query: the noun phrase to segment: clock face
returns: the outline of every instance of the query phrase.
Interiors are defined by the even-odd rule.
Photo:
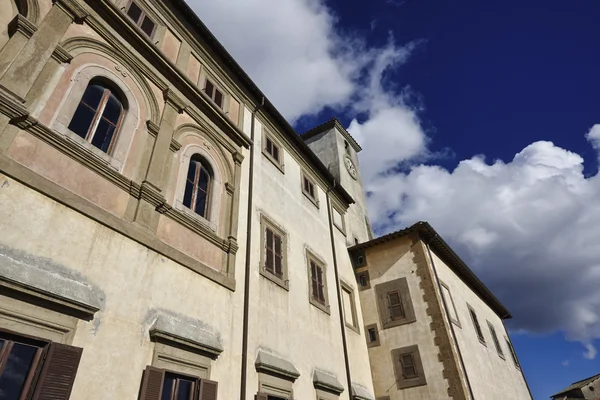
[[[345,158],[345,165],[348,172],[353,179],[357,179],[357,171],[352,160],[347,156]]]

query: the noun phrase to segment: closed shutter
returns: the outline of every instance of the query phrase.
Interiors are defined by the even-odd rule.
[[[148,366],[144,372],[140,396],[140,400],[160,400],[161,396],[164,379],[165,371],[161,369],[150,366]]]
[[[204,379],[200,380],[200,388],[198,400],[217,400],[217,394],[218,384],[217,382]]]
[[[33,400],[68,400],[70,396],[77,371],[83,349],[58,343],[51,343],[38,380],[33,396]]]

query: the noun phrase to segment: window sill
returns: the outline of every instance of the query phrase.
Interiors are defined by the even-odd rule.
[[[342,227],[338,226],[334,221],[333,225],[345,236],[346,236],[346,234],[345,230]]]
[[[360,331],[358,327],[356,326],[350,325],[352,324],[345,323],[345,326],[355,333],[360,335]]]
[[[182,213],[196,221],[201,225],[206,228],[210,229],[211,231],[216,232],[217,228],[216,224],[201,216],[186,206],[180,201],[176,199],[175,204],[175,208]]]
[[[450,318],[451,323],[452,323],[462,329],[462,327],[459,321],[454,319],[452,319]]]
[[[427,385],[427,383],[424,377],[422,378],[416,378],[403,380],[399,380],[397,384],[397,388],[399,389],[403,389]]]
[[[311,304],[328,315],[331,315],[330,308],[330,306],[325,304],[323,304],[315,300],[311,297],[309,299],[310,304]]]
[[[260,270],[260,274],[267,279],[279,286],[287,291],[289,291],[289,280],[283,279],[281,279],[261,267]]]
[[[487,347],[487,345],[485,341],[485,340],[478,338],[479,342],[486,347]]]
[[[386,323],[382,323],[382,329],[387,329],[416,322],[416,318],[405,318],[405,319],[394,321],[390,321]]]
[[[303,193],[306,198],[309,199],[312,204],[318,209],[320,208],[319,205],[319,201],[316,199],[310,196],[306,191],[302,190]]]
[[[122,167],[122,162],[118,160],[114,157],[106,153],[94,146],[89,142],[70,130],[59,122],[57,122],[54,127],[54,131],[62,135],[71,143],[91,153],[98,158],[105,164],[111,168],[116,171],[120,171]]]
[[[264,149],[262,149],[262,153],[277,169],[281,171],[281,173],[285,174],[285,165],[279,162]]]

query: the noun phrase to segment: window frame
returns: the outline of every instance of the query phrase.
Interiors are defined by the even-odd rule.
[[[467,305],[471,318],[476,335],[480,343],[484,345],[484,346],[488,346],[487,345],[485,338],[483,334],[483,329],[482,329],[480,324],[476,313],[474,309],[471,305],[467,303]]]
[[[375,322],[374,324],[370,324],[365,326],[364,328],[365,336],[368,348],[380,346],[380,335],[377,324]],[[371,329],[375,331],[376,340],[374,341],[371,340],[370,333]]]
[[[261,247],[259,271],[262,276],[286,290],[289,290],[288,270],[287,259],[287,233],[277,224],[263,214],[261,214],[260,226],[261,230],[260,236],[261,238]],[[271,272],[266,269],[266,251],[267,253],[266,244],[266,230],[268,229],[280,236],[281,240],[281,258],[282,276],[278,277],[275,273]]]
[[[355,292],[352,286],[341,280],[340,281],[340,286],[342,298],[342,302],[344,315],[344,320],[345,326],[349,328],[359,334],[360,334],[360,331],[358,323],[358,312],[356,304],[356,297]],[[343,299],[344,291],[349,294],[350,299],[351,313],[353,324],[348,322],[346,315],[347,310],[346,310]]]
[[[201,91],[206,94],[213,103],[216,106],[224,112],[225,112],[226,108],[226,103],[227,95],[220,85],[216,83],[216,80],[209,75],[207,73],[203,78],[203,85]],[[211,84],[213,88],[213,93],[209,94],[206,89],[207,83]],[[218,91],[221,95],[221,106],[217,103],[215,98]]]
[[[285,173],[284,162],[284,153],[283,148],[279,140],[274,139],[274,135],[267,131],[267,129],[263,127],[262,130],[262,141],[261,146],[262,154],[278,169],[283,173]],[[278,150],[279,159],[276,159],[272,154],[268,152],[267,148],[267,139],[272,143],[272,147],[275,146]]]
[[[521,366],[513,346],[511,340],[506,336],[504,337],[510,353],[512,357],[514,364],[517,369],[521,370]]]
[[[182,200],[182,204],[197,215],[206,220],[210,220],[212,196],[214,195],[213,191],[214,181],[214,174],[212,166],[201,154],[195,153],[190,158],[185,176],[184,189],[184,194]],[[197,199],[197,194],[200,175],[202,169],[206,170],[209,178],[207,184],[205,205],[203,214],[198,213],[195,208]],[[192,190],[192,194],[190,206],[185,204],[185,195],[188,179],[190,168],[191,170],[192,163],[196,163],[196,170]]]
[[[157,21],[154,16],[150,15],[142,5],[140,5],[138,1],[134,0],[129,0],[124,8],[124,12],[128,19],[146,36],[150,39],[153,40],[156,34],[157,29],[158,25]],[[142,28],[141,26],[143,22],[145,16],[154,24],[154,27],[151,34],[147,34]],[[140,18],[139,16],[138,21],[134,21],[129,14],[129,11],[133,3],[141,10]]]
[[[445,304],[447,315],[449,320],[460,328],[462,328],[453,298],[452,294],[451,294],[449,286],[447,284],[440,280],[442,300],[446,303]],[[446,299],[444,292],[444,287],[447,291],[450,299]],[[456,318],[453,318],[450,308],[451,306]]]
[[[498,338],[494,327],[489,320],[486,320],[490,334],[492,338],[492,342],[493,342],[497,351],[499,357],[505,360],[505,356]]]
[[[4,329],[0,329],[0,338],[5,341],[3,345],[0,349],[0,375],[1,377],[4,367],[2,366],[5,361],[6,363],[13,345],[7,345],[7,342],[12,344],[17,343],[37,348],[20,392],[19,398],[29,398],[26,394],[32,394],[35,389],[36,378],[40,376],[43,363],[44,354],[47,353],[50,342]],[[11,339],[7,339],[7,337],[14,337]]]
[[[414,309],[406,276],[394,280],[376,285],[375,290],[377,300],[378,310],[381,322],[382,329],[387,329],[415,322],[416,320]],[[395,291],[399,291],[402,306],[404,310],[404,317],[396,320],[392,320],[389,310],[388,301],[387,303],[388,294]]]
[[[411,345],[413,346],[408,346],[391,350],[392,363],[393,363],[396,380],[397,389],[402,389],[426,385],[427,383],[422,361],[418,347],[418,345]],[[411,357],[413,363],[412,367],[414,368],[416,375],[415,377],[405,378],[403,373],[404,367],[402,364],[401,358],[408,355]]]
[[[308,284],[308,291],[309,303],[329,315],[330,315],[330,306],[328,293],[327,274],[327,270],[325,262],[319,257],[308,249],[306,249],[306,257]],[[316,264],[316,267],[321,269],[322,273],[322,280],[324,300],[323,303],[313,297],[313,288],[312,263]]]
[[[358,290],[361,291],[367,290],[371,288],[370,276],[368,270],[364,270],[366,271],[361,271],[356,273],[356,279],[358,287]],[[364,278],[366,282],[366,285],[362,286],[362,278]]]
[[[337,224],[335,219],[332,214],[332,221],[334,226],[345,236],[346,236],[346,234],[345,213],[336,205],[335,206],[332,202],[332,213],[336,212],[340,215],[341,223],[341,227]]]
[[[312,204],[314,204],[318,209],[320,204],[319,197],[318,186],[315,180],[309,176],[307,172],[301,169],[301,188],[302,192],[306,198],[310,200]],[[305,189],[305,180],[312,186],[313,190],[313,195],[311,195],[309,191]]]

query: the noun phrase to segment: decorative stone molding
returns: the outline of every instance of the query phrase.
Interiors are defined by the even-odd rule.
[[[236,152],[232,154],[234,162],[238,165],[241,165],[244,159],[244,157],[241,152]]]
[[[223,352],[223,347],[220,335],[207,324],[199,320],[180,315],[164,310],[150,310],[149,315],[156,318],[149,330],[150,338],[155,341],[160,341],[164,343],[171,343],[175,345],[182,345],[188,348],[196,350],[197,352],[204,353],[214,360]]]
[[[230,195],[234,195],[233,194],[235,191],[235,185],[229,182],[226,182],[225,185],[226,192]]]
[[[373,397],[366,387],[363,386],[356,383],[352,383],[351,391],[353,400],[373,400]]]
[[[15,94],[1,85],[0,86],[0,113],[5,115],[12,120],[24,120],[28,118],[29,112],[24,105],[25,100]]]
[[[51,57],[60,63],[70,63],[73,58],[73,56],[66,50],[61,45],[57,45]]]
[[[275,375],[293,382],[300,376],[300,374],[291,362],[288,361],[267,353],[261,350],[259,352],[255,363],[256,371]]]
[[[176,140],[173,137],[171,140],[170,147],[169,147],[172,152],[176,153],[181,147],[181,143],[180,143]]]
[[[416,235],[413,239],[414,244],[411,250],[413,257],[413,261],[416,266],[416,274],[420,279],[419,286],[423,295],[423,299],[427,306],[426,311],[427,315],[431,318],[430,329],[434,336],[434,343],[438,350],[438,359],[442,364],[443,369],[442,372],[443,377],[448,383],[448,396],[456,400],[467,400],[466,390],[462,383],[458,365],[452,349],[450,333],[445,325],[441,304],[441,300],[436,292],[434,280],[429,265],[426,254],[426,250],[422,241]]]
[[[26,17],[21,14],[17,14],[9,24],[8,27],[8,31],[9,37],[12,37],[16,32],[20,32],[25,36],[29,38],[37,31],[37,27],[30,21]]]
[[[76,0],[53,0],[54,5],[59,7],[63,10],[70,15],[74,22],[78,24],[82,24],[89,15],[89,13],[82,7],[80,5]]]
[[[163,93],[164,99],[166,103],[172,106],[181,114],[187,107],[186,103],[171,89],[169,88],[163,91]]]
[[[88,318],[92,318],[94,314],[102,308],[104,303],[104,294],[98,289],[87,283],[84,277],[79,276],[73,277],[75,273],[63,266],[55,264],[53,261],[31,255],[15,249],[0,245],[0,286],[46,301],[58,306],[64,307]]]
[[[147,128],[148,133],[152,136],[155,137],[157,136],[160,128],[160,126],[151,120],[147,120],[146,122]]]
[[[339,395],[344,391],[344,388],[334,375],[328,372],[317,370],[313,370],[313,384],[315,389],[323,390],[334,394]]]

